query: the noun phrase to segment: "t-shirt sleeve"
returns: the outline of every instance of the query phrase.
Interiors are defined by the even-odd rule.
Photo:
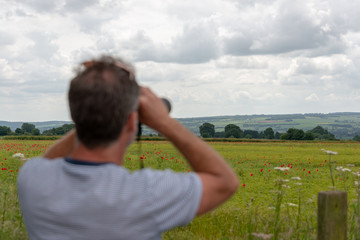
[[[177,226],[182,226],[187,224],[194,218],[199,207],[202,195],[202,184],[199,176],[195,173],[176,173],[170,170],[164,171],[153,171],[149,179],[147,193],[148,199],[148,203],[152,208],[153,216],[161,232],[165,231]]]

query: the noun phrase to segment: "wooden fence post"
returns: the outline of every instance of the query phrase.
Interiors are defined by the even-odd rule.
[[[318,225],[317,240],[347,240],[347,192],[337,191],[328,191],[324,192],[318,192]]]

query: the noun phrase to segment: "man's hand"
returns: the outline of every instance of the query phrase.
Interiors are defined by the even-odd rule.
[[[163,127],[170,119],[169,112],[166,106],[162,100],[153,93],[150,89],[145,87],[141,87],[140,91],[139,114],[139,121],[144,124],[155,130],[160,132]]]

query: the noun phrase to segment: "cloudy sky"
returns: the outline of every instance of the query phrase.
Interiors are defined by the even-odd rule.
[[[360,98],[360,0],[213,0],[183,1],[167,0],[156,1],[142,0],[61,0],[56,1],[36,0],[0,0],[0,120],[23,121],[70,120],[66,96],[69,80],[73,75],[73,68],[81,61],[104,54],[118,55],[134,64],[140,84],[151,87],[156,93],[171,100],[173,107],[172,116],[177,117],[259,114],[352,112],[359,112]]]

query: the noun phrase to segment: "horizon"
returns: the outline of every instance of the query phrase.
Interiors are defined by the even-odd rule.
[[[302,115],[321,114],[325,115],[332,114],[360,114],[360,110],[359,112],[333,112],[323,113],[319,112],[299,113],[290,113],[270,114],[243,114],[223,115],[214,115],[210,116],[190,117],[174,117],[172,118],[179,119],[187,119],[206,118],[226,117],[243,116],[265,116],[284,115]],[[31,121],[20,121],[22,120],[16,121],[12,121],[0,119],[0,122],[22,123],[31,123],[50,122],[74,122],[71,120],[51,120]]]

